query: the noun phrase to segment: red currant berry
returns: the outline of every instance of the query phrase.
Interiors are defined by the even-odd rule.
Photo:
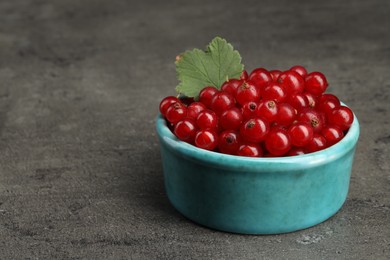
[[[348,107],[344,106],[340,106],[340,107],[335,108],[328,117],[329,123],[339,127],[342,131],[348,130],[351,125],[352,125],[354,118],[353,112]]]
[[[318,97],[318,102],[320,103],[326,100],[330,99],[334,101],[340,105],[340,100],[337,98],[338,97],[334,95],[329,93],[325,93]]]
[[[257,68],[251,72],[249,76],[249,81],[252,81],[259,90],[261,92],[272,80],[271,73],[270,75],[269,71],[263,68]]]
[[[269,123],[265,120],[261,118],[256,117],[248,120],[243,123],[240,128],[240,134],[243,139],[249,142],[257,143],[263,140],[269,131]]]
[[[243,116],[239,108],[234,107],[230,109],[222,113],[222,114],[219,119],[219,123],[222,128],[222,129],[229,130],[234,130],[239,129],[240,126],[243,120]]]
[[[264,88],[262,95],[262,98],[268,100],[273,100],[279,103],[281,103],[285,101],[287,97],[287,93],[286,92],[278,83],[274,82],[273,82],[268,85],[268,86]]]
[[[262,100],[258,105],[257,112],[257,116],[265,119],[270,123],[274,122],[276,119],[277,114],[278,112],[278,108],[276,102],[272,100]]]
[[[207,150],[213,150],[217,147],[218,141],[218,137],[216,133],[212,130],[198,130],[195,136],[195,145],[200,148]]]
[[[277,82],[277,80],[282,72],[283,71],[277,70],[271,70],[270,73],[271,77],[273,82]]]
[[[247,120],[256,116],[257,111],[257,107],[258,107],[257,103],[252,101],[252,102],[245,103],[241,108],[241,110],[244,120]]]
[[[235,105],[235,101],[233,96],[227,92],[221,91],[219,92],[218,92],[213,96],[211,104],[211,109],[218,115],[220,115],[225,111],[231,108]]]
[[[319,103],[317,110],[322,112],[329,118],[333,110],[341,106],[338,103],[331,99],[329,99]]]
[[[167,110],[171,104],[178,102],[180,102],[178,98],[173,96],[167,96],[169,97],[165,97],[160,103],[159,108],[160,113],[164,116],[165,116]]]
[[[258,101],[260,97],[260,95],[256,87],[249,81],[244,81],[241,85],[237,90],[235,97],[237,102],[241,105],[243,105],[246,103],[253,101]]]
[[[299,147],[301,147],[306,146],[313,137],[314,132],[313,131],[312,127],[306,123],[302,123],[298,122],[297,123],[292,125],[288,130],[288,132],[290,136],[292,145]]]
[[[307,108],[303,110],[298,114],[297,119],[300,122],[306,123],[312,126],[313,129],[315,133],[320,133],[322,129],[325,125],[325,118],[322,113],[319,112],[311,108]]]
[[[214,95],[215,94],[218,92],[220,92],[216,88],[211,86],[207,86],[200,91],[199,96],[199,102],[203,103],[207,108],[210,108],[211,106],[211,102]]]
[[[221,91],[224,91],[229,93],[233,96],[235,96],[236,93],[239,86],[241,86],[243,82],[242,80],[235,79],[231,79],[223,83],[221,87]]]
[[[180,140],[188,142],[193,142],[197,129],[195,120],[191,118],[184,118],[175,124],[174,129],[174,133]]]
[[[312,140],[307,144],[306,148],[309,153],[319,151],[326,148],[326,146],[327,146],[325,137],[320,134],[314,133]]]
[[[288,70],[294,71],[301,75],[304,79],[307,75],[307,71],[304,67],[299,65],[296,65],[292,67]]]
[[[322,112],[328,117],[332,113],[333,109],[337,108],[340,106],[340,102],[338,98],[335,96],[331,94],[324,94],[320,96],[318,100],[319,100],[317,107],[317,111],[318,110]]]
[[[277,81],[286,91],[288,95],[298,94],[303,92],[305,86],[305,82],[301,75],[294,71],[286,71],[282,73],[281,73]]]
[[[304,148],[298,147],[295,147],[291,148],[289,152],[285,155],[288,156],[296,156],[306,154],[306,152]]]
[[[265,139],[265,146],[269,153],[276,156],[281,156],[285,154],[290,150],[291,146],[291,141],[289,135],[287,131],[281,128],[276,128],[271,131],[270,131]]]
[[[327,81],[324,75],[320,72],[312,72],[308,74],[305,79],[305,83],[306,91],[311,93],[316,96],[318,96],[325,92],[326,89],[328,85]]]
[[[309,106],[309,101],[306,96],[302,93],[297,93],[299,94],[294,94],[289,97],[288,99],[288,103],[292,105],[298,112],[305,108],[308,108]]]
[[[196,120],[197,126],[201,129],[217,129],[218,121],[217,115],[211,110],[207,109],[200,112]]]
[[[260,146],[260,145],[252,143],[244,143],[240,145],[238,150],[237,155],[241,156],[252,157],[259,157],[263,156],[263,152],[261,147]]]
[[[243,70],[240,76],[240,79],[243,80],[247,80],[249,77],[248,72],[245,70]]]
[[[344,137],[344,133],[343,132],[339,127],[330,125],[331,126],[327,126],[322,129],[321,134],[325,137],[326,141],[328,147],[338,142]]]
[[[187,112],[187,108],[182,103],[178,102],[171,104],[166,111],[166,118],[170,123],[175,124],[179,121],[186,116]]]
[[[199,102],[192,102],[187,108],[187,116],[191,118],[196,119],[200,112],[206,109],[206,107],[203,103]]]
[[[307,99],[309,103],[309,107],[312,108],[316,107],[317,103],[317,98],[312,94],[308,92],[303,92],[303,95],[306,96]]]
[[[291,125],[294,121],[296,117],[296,111],[290,104],[286,103],[282,103],[278,104],[278,112],[276,118],[276,123],[279,125],[283,126],[287,126]]]
[[[218,148],[220,152],[227,154],[233,154],[231,155],[237,154],[240,145],[239,136],[238,132],[233,130],[227,130],[220,133],[218,140]]]

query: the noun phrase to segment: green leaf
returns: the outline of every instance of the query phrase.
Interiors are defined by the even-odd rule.
[[[238,78],[245,67],[241,63],[241,57],[238,51],[234,50],[232,45],[227,42],[226,40],[216,36],[208,45],[206,51],[204,51],[197,49],[183,53],[175,63],[176,65],[177,76],[180,82],[176,89],[177,92],[188,97],[196,97],[205,86],[213,86],[219,89],[221,86],[227,79]]]

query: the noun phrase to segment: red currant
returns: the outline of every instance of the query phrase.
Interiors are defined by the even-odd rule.
[[[294,71],[301,75],[304,79],[307,75],[307,71],[304,67],[299,65],[296,65],[292,67],[288,70]]]
[[[340,100],[337,98],[338,97],[334,95],[329,93],[325,93],[318,97],[318,101],[319,103],[325,101],[323,100],[327,100],[330,99],[334,101],[340,105]]]
[[[187,116],[191,118],[196,119],[200,112],[206,109],[206,107],[203,103],[199,102],[192,102],[187,108]]]
[[[352,124],[354,119],[353,112],[348,107],[344,106],[340,106],[332,110],[331,114],[328,117],[329,123],[337,126],[343,131],[347,130]]]
[[[219,119],[220,126],[224,129],[227,130],[234,130],[239,129],[240,126],[243,120],[243,116],[239,108],[234,107],[230,109],[222,113],[222,114]]]
[[[269,130],[269,123],[265,120],[261,118],[256,117],[248,120],[243,123],[240,128],[240,134],[243,139],[249,142],[252,142],[257,143],[263,140],[267,134]]]
[[[278,108],[276,102],[272,100],[262,100],[258,105],[257,112],[257,116],[265,119],[270,123],[274,122],[276,119],[277,114],[278,112]]]
[[[281,73],[277,81],[279,82],[281,86],[285,89],[288,95],[298,94],[303,92],[305,86],[305,82],[301,75],[294,71],[286,71],[282,73]]]
[[[256,102],[250,101],[252,102],[245,103],[241,108],[241,110],[244,120],[247,120],[256,116],[258,104]]]
[[[245,81],[240,85],[242,86],[238,87],[235,97],[237,102],[241,105],[243,105],[246,103],[253,101],[258,101],[260,97],[260,95],[257,88],[249,81]]]
[[[243,81],[241,80],[235,79],[231,79],[223,83],[221,87],[221,91],[224,91],[229,93],[233,96],[235,96],[236,92],[237,92],[237,88],[242,85]]]
[[[307,144],[306,148],[310,153],[313,152],[319,151],[326,148],[326,146],[327,146],[325,137],[320,134],[314,133],[313,137],[309,143]]]
[[[318,98],[318,102],[317,109],[318,110],[322,112],[328,117],[334,109],[340,106],[340,102],[338,98],[335,96],[331,94],[323,94]]]
[[[272,80],[271,74],[266,69],[262,68],[257,68],[251,72],[249,76],[249,81],[252,81],[260,91],[261,92]]]
[[[327,126],[322,129],[321,134],[325,137],[327,145],[327,146],[331,146],[336,143],[340,141],[344,136],[344,134],[342,130],[339,127],[330,125],[331,126]]]
[[[277,80],[282,72],[283,71],[277,70],[272,70],[269,72],[271,76],[273,82],[277,82]]]
[[[313,137],[314,132],[313,131],[312,127],[306,123],[297,122],[297,123],[292,125],[288,130],[289,136],[290,136],[292,145],[299,147],[301,147],[306,146]]]
[[[193,142],[195,134],[197,130],[196,123],[194,119],[192,118],[184,118],[175,124],[174,129],[174,133],[180,140],[188,142]]]
[[[295,147],[291,148],[289,152],[285,155],[288,156],[296,156],[306,154],[306,152],[304,148],[300,147]]]
[[[262,98],[268,100],[273,100],[279,103],[281,103],[285,101],[287,97],[287,94],[285,90],[279,84],[275,82],[271,82],[268,86],[264,88],[262,95]]]
[[[243,80],[247,80],[249,77],[248,72],[245,70],[243,70],[240,76],[240,79]]]
[[[199,94],[199,102],[195,102],[195,97],[180,97],[168,96],[161,101],[159,107],[160,113],[166,118],[169,129],[175,134],[178,139],[192,144],[203,149],[218,151],[226,154],[259,157],[295,156],[317,151],[324,149],[340,141],[352,124],[354,119],[354,114],[348,107],[342,106],[339,99],[334,95],[324,93],[328,86],[327,78],[320,72],[308,72],[303,66],[297,65],[286,71],[275,70],[269,71],[263,68],[257,68],[249,74],[244,69],[238,79],[230,79],[223,83],[220,90],[213,86],[209,86],[202,89]]]
[[[169,97],[165,97],[160,103],[159,108],[160,113],[164,116],[165,116],[167,110],[171,104],[178,102],[180,102],[180,101],[177,97],[171,96],[167,96]]]
[[[211,86],[207,86],[200,91],[199,96],[199,102],[203,103],[206,107],[210,108],[212,99],[215,93],[216,94],[218,92],[218,88],[217,90],[216,88]]]
[[[325,118],[322,113],[319,112],[311,108],[307,108],[303,110],[298,114],[297,119],[299,122],[303,122],[308,124],[311,125],[315,133],[319,133],[325,125]]]
[[[178,102],[171,104],[166,111],[166,118],[170,123],[175,124],[179,121],[186,116],[187,112],[187,108],[182,103]]]
[[[309,107],[312,108],[316,107],[317,103],[317,98],[312,94],[308,92],[303,92],[303,95],[306,96],[307,99],[309,103]]]
[[[281,128],[276,128],[271,131],[270,131],[267,136],[265,140],[265,144],[267,151],[273,155],[280,156],[285,154],[290,150],[291,146],[291,141],[289,135],[287,131]]]
[[[211,104],[211,109],[218,115],[220,115],[225,111],[231,108],[235,105],[235,101],[233,96],[227,92],[221,91],[216,93],[215,93],[212,99]]]
[[[252,143],[244,143],[240,145],[238,150],[237,155],[241,156],[252,157],[259,157],[263,156],[263,152],[261,147],[260,146],[260,145]]]
[[[306,91],[311,93],[316,96],[318,96],[325,92],[326,89],[328,85],[327,81],[324,75],[320,72],[312,72],[308,74],[305,79],[305,83]]]
[[[218,141],[218,137],[216,133],[212,130],[198,130],[195,136],[195,145],[200,148],[208,150],[213,150],[217,147]]]
[[[227,130],[222,132],[221,132],[218,139],[218,148],[220,152],[227,154],[233,154],[231,155],[237,154],[240,145],[239,136],[238,132],[233,130]]]
[[[302,93],[296,93],[298,94],[294,94],[288,99],[288,103],[290,103],[298,112],[305,108],[308,108],[309,106],[309,101],[306,96]]]
[[[281,103],[279,104],[278,105],[278,112],[276,118],[276,123],[279,125],[284,126],[288,126],[292,124],[296,117],[296,111],[290,104],[286,103]]]
[[[197,126],[201,129],[217,129],[218,119],[216,113],[211,110],[207,109],[200,112],[196,120]]]

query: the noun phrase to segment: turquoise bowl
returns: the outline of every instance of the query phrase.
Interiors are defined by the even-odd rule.
[[[355,115],[353,124],[343,139],[335,145],[318,152],[298,156],[273,158],[252,158],[229,155],[203,150],[181,141],[175,137],[167,126],[165,119],[159,114],[156,124],[160,145],[166,193],[173,206],[186,217],[201,225],[217,230],[245,234],[276,234],[296,231],[310,227],[320,223],[331,217],[341,208],[347,197],[354,154],[359,134],[359,124]]]

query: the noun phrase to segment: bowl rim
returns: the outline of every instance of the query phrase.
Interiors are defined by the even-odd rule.
[[[278,157],[247,157],[234,155],[230,155],[202,149],[196,147],[177,138],[168,127],[166,121],[163,116],[159,113],[156,119],[156,128],[160,141],[172,151],[191,160],[207,165],[211,167],[224,168],[231,170],[255,169],[268,170],[276,170],[280,169],[280,171],[295,170],[306,168],[310,165],[312,167],[316,167],[337,159],[348,153],[355,148],[360,132],[358,119],[354,113],[354,120],[346,135],[337,143],[323,150],[298,156]],[[343,102],[342,105],[346,106]]]

